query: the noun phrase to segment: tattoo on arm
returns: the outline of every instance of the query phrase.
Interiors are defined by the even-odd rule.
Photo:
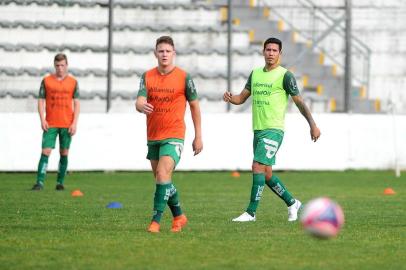
[[[301,113],[305,118],[310,125],[314,125],[315,123],[312,117],[311,113],[309,109],[304,102],[302,98],[299,98],[295,100],[295,103]]]

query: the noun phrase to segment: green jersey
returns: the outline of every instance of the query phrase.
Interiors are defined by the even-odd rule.
[[[279,66],[271,71],[269,71],[264,68],[254,69],[250,75],[245,88],[251,92],[252,102],[253,130],[278,129],[284,131],[284,126],[286,109],[288,104],[288,99],[289,95],[294,96],[299,94],[298,88],[293,74],[284,67]]]

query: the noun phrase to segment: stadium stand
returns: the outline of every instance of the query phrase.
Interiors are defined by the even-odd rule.
[[[17,1],[3,1],[0,7],[0,12],[6,14],[0,21],[0,81],[1,103],[10,102],[4,98],[8,96],[16,99],[14,106],[1,105],[2,111],[25,111],[29,108],[35,110],[35,106],[26,106],[25,102],[33,102],[29,98],[35,97],[41,77],[52,70],[52,58],[54,54],[61,51],[68,54],[71,73],[78,78],[84,103],[82,107],[84,111],[103,111],[105,102],[106,94],[107,36],[107,11],[106,2],[86,1]],[[114,44],[120,44],[114,47],[113,64],[113,111],[133,111],[133,103],[138,87],[139,78],[143,71],[153,66],[155,62],[152,49],[156,38],[166,34],[172,35],[178,45],[178,64],[191,72],[198,87],[202,99],[220,101],[222,91],[226,88],[225,58],[226,30],[219,22],[219,14],[217,7],[188,1],[176,1],[161,3],[157,1],[153,3],[126,1],[116,1],[114,15]],[[235,29],[232,41],[237,45],[234,53],[245,55],[246,61],[252,61],[249,56],[250,51],[245,49],[249,46],[248,34],[243,30]],[[246,73],[236,73],[234,77],[236,84],[241,85]],[[128,102],[126,106],[119,106],[114,103],[120,99]],[[213,57],[220,61],[212,61]],[[221,103],[223,111],[225,106]]]
[[[37,93],[41,77],[52,70],[52,58],[58,52],[64,52],[68,54],[70,71],[79,81],[83,102],[83,112],[100,112],[105,110],[106,87],[108,16],[107,1],[79,0],[3,0],[0,4],[0,11],[2,15],[0,19],[0,111],[35,111],[35,106],[31,105]],[[227,54],[226,50],[227,38],[224,1],[161,0],[135,1],[115,1],[114,15],[113,54],[112,112],[124,112],[133,111],[133,101],[137,93],[139,78],[143,71],[153,66],[155,62],[153,51],[154,42],[157,37],[168,34],[174,37],[177,48],[177,64],[192,74],[206,111],[222,112],[226,111],[226,105],[221,102],[221,96],[227,85]],[[252,1],[239,0],[233,2],[233,59],[232,90],[237,92],[242,89],[251,69],[262,64],[261,45],[264,39],[271,35],[281,38],[284,43],[282,64],[294,72],[305,97],[314,112],[342,111],[344,102],[342,69],[326,61],[327,55],[322,50],[313,48],[306,39],[302,38],[297,29],[293,27],[286,27],[287,22],[272,14],[277,14],[276,10]],[[351,94],[355,112],[377,112],[379,101],[368,100],[365,85],[355,83]],[[231,109],[237,111],[246,110],[248,106]]]

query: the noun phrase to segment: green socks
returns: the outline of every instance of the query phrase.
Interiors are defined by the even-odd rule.
[[[259,203],[264,188],[265,182],[265,175],[263,174],[253,174],[253,182],[251,192],[250,202],[248,207],[246,211],[248,213],[252,216],[255,216],[255,213]]]
[[[160,184],[162,183],[157,183],[154,198],[154,209],[153,207],[154,213],[152,219],[152,221],[159,223],[169,198],[172,185],[169,180],[167,182]]]
[[[67,171],[68,161],[68,156],[60,156],[60,159],[58,169],[57,183],[59,184],[63,184],[64,183],[64,179]]]
[[[280,198],[285,202],[288,207],[294,204],[295,202],[295,200],[283,184],[277,176],[273,175],[271,178],[272,179],[267,180],[266,183],[271,190]]]
[[[48,164],[48,161],[49,157],[43,154],[41,154],[41,157],[38,165],[37,176],[37,184],[44,185],[45,178]]]
[[[182,215],[182,212],[179,201],[179,196],[177,191],[174,185],[172,183],[171,185],[170,196],[167,203],[172,213],[173,217],[176,217]]]
[[[250,202],[246,212],[252,216],[254,216],[261,198],[265,183],[270,187],[272,191],[276,194],[289,206],[293,205],[295,202],[295,200],[280,180],[277,176],[273,175],[269,181],[265,181],[265,174],[253,174],[253,182],[251,192]]]
[[[156,184],[156,189],[154,197],[154,212],[152,220],[159,223],[163,214],[163,213],[167,203],[174,217],[182,215],[182,211],[180,206],[178,193],[174,185],[169,181],[161,184]]]
[[[49,157],[41,153],[41,157],[38,165],[37,176],[37,183],[43,186],[45,180],[47,169]],[[58,184],[62,184],[64,183],[64,179],[67,171],[68,161],[68,156],[60,156],[60,160],[59,163],[57,180]]]

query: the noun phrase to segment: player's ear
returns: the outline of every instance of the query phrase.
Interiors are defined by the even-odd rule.
[[[158,57],[156,49],[155,48],[154,53],[155,57],[158,58]]]

